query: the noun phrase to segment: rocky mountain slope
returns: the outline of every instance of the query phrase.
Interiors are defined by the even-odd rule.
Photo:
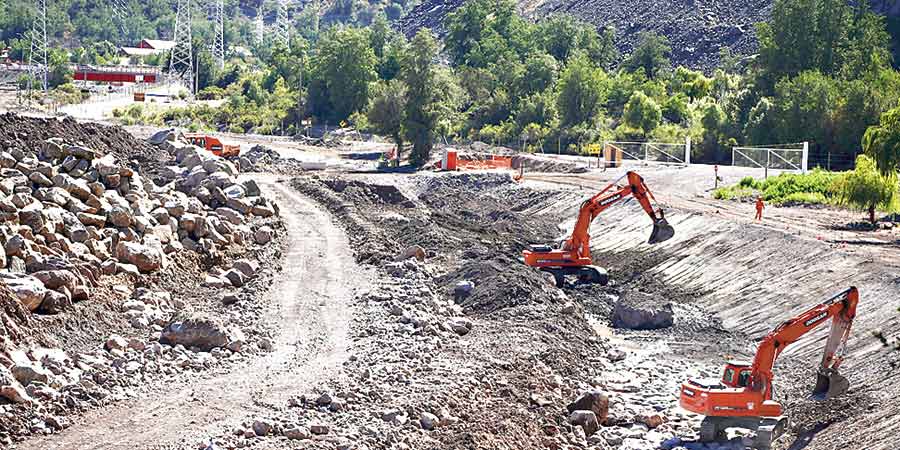
[[[617,41],[621,51],[626,54],[632,50],[641,31],[653,31],[667,36],[672,44],[672,62],[695,68],[712,69],[718,64],[720,48],[727,47],[736,55],[752,55],[758,46],[754,33],[754,24],[766,20],[771,12],[773,0],[676,0],[670,1],[648,0],[517,0],[521,13],[535,20],[555,14],[569,14],[601,27],[612,26],[617,30]],[[425,0],[401,20],[400,27],[405,34],[412,35],[421,27],[428,27],[439,33],[443,33],[443,22],[446,16],[462,4],[464,0]],[[871,2],[874,10],[893,16],[900,16],[900,0],[876,0]]]

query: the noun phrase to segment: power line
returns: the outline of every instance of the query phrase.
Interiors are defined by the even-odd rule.
[[[178,0],[177,7],[175,33],[174,37],[175,45],[172,49],[170,64],[169,75],[181,81],[193,95],[195,91],[192,44],[191,7],[192,5],[191,0]]]

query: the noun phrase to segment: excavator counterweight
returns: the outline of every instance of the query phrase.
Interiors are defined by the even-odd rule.
[[[654,210],[651,201],[655,199],[643,179],[636,172],[629,171],[619,179],[611,183],[598,193],[582,203],[572,234],[556,248],[550,245],[532,245],[523,252],[524,262],[528,265],[553,274],[557,285],[562,288],[566,276],[575,275],[583,282],[606,284],[609,280],[605,269],[592,265],[592,259],[590,255],[590,236],[588,232],[591,223],[599,214],[615,204],[631,196],[635,198],[653,222],[653,229],[648,244],[656,244],[674,237],[674,228],[666,221],[662,209]],[[622,178],[627,179],[627,185],[610,192]]]

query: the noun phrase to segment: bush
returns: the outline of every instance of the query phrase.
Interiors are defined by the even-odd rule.
[[[817,193],[828,199],[833,199],[837,193],[837,187],[835,183],[840,179],[841,173],[831,172],[819,169],[815,169],[807,174],[783,173],[775,177],[771,177],[761,182],[754,182],[753,187],[762,191],[765,200],[776,203],[784,202],[789,195],[800,193]]]
[[[740,180],[739,185],[741,187],[749,188],[753,188],[756,186],[756,182],[754,178],[750,176],[746,176]]]
[[[811,193],[807,192],[794,192],[772,203],[777,204],[825,204],[829,203],[829,199],[823,194],[816,192]]]

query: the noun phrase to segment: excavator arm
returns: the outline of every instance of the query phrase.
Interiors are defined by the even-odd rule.
[[[552,267],[586,267],[591,265],[589,228],[593,220],[601,213],[615,204],[631,196],[635,198],[653,221],[653,229],[648,243],[653,244],[665,241],[674,235],[674,230],[667,222],[661,209],[654,210],[652,203],[655,199],[642,178],[637,173],[630,171],[582,203],[572,234],[566,239],[557,250],[545,245],[532,246],[523,252],[524,260],[529,266],[545,268]],[[621,179],[627,179],[627,184],[614,190]]]
[[[777,358],[786,347],[799,339],[831,318],[832,322],[830,333],[826,343],[824,354],[818,370],[818,377],[813,396],[818,397],[830,398],[842,393],[848,386],[847,380],[836,372],[843,360],[843,352],[847,342],[859,299],[858,289],[851,287],[819,304],[779,326],[763,339],[754,359],[751,377],[754,389],[763,391],[765,399],[771,399],[772,379],[772,369]]]
[[[641,177],[637,173],[629,171],[623,176],[583,203],[580,209],[572,235],[567,241],[566,247],[576,251],[581,255],[590,256],[589,247],[589,228],[594,219],[602,212],[619,202],[631,196],[637,200],[649,217],[653,220],[654,229],[648,242],[652,244],[666,240],[675,233],[665,220],[662,209],[655,211],[651,203],[655,199]],[[608,192],[623,178],[627,178],[627,184],[614,192]]]

